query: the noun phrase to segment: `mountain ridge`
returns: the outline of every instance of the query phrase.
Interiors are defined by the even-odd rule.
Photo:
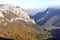
[[[10,4],[4,4],[4,5],[1,4],[0,6],[0,13],[1,15],[0,16],[3,16],[11,20],[12,18],[15,19],[16,18],[16,19],[21,19],[27,22],[35,23],[33,19],[30,19],[30,18],[26,12],[24,12],[22,8],[19,7],[17,7]],[[3,13],[2,15],[1,13]],[[9,15],[9,16],[8,16]],[[9,17],[9,18],[8,17]]]
[[[48,21],[49,22],[48,20],[52,18],[54,16],[56,16],[57,18],[57,15],[59,20],[60,18],[59,14],[60,16],[60,9],[54,8],[47,8],[46,10],[42,12],[38,12],[36,15],[30,17],[35,20],[36,23],[42,26],[43,25]],[[55,19],[56,19],[56,18],[55,17]],[[53,19],[53,21],[54,21],[54,20]],[[52,23],[53,23],[53,22],[52,21]]]

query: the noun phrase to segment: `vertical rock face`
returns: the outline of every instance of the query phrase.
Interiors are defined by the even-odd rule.
[[[32,19],[30,19],[29,15],[20,7],[14,6],[10,4],[0,4],[0,17],[4,17],[10,20],[17,18],[17,20],[20,19],[27,22],[35,23],[36,22]]]

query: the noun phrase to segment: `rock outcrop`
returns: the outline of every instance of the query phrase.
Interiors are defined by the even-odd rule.
[[[0,17],[4,17],[11,21],[12,20],[13,21],[14,20],[18,20],[19,19],[24,21],[27,22],[35,23],[36,22],[32,19],[30,19],[29,15],[20,7],[14,6],[10,4],[0,4]]]

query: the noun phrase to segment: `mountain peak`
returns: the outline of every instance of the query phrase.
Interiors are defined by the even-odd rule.
[[[23,8],[19,7],[9,4],[1,4],[0,7],[0,17],[4,17],[10,20],[20,20],[18,19],[28,22],[26,21],[33,23],[35,23],[33,19],[30,19],[29,15],[23,10],[21,9]]]

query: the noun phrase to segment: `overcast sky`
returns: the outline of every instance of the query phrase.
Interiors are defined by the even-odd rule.
[[[11,3],[9,4],[17,5],[21,7],[26,9],[29,8],[36,8],[34,9],[38,8],[36,9],[43,8],[54,5],[60,5],[60,0],[0,0],[0,4]]]

